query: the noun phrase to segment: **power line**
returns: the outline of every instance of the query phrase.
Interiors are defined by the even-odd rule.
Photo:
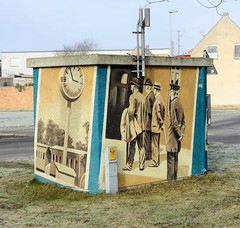
[[[210,0],[207,0],[211,6],[208,6],[204,4],[199,0],[197,0],[199,4],[201,4],[203,7],[208,8],[216,8],[221,5],[224,0],[219,0],[221,1],[217,4],[213,4]]]
[[[166,1],[169,2],[169,0],[160,0],[156,1],[146,0],[147,2],[147,4],[142,8],[146,8],[145,7],[151,4],[157,3],[161,3]]]
[[[209,9],[215,8],[216,11],[218,15],[222,16],[224,15],[220,13],[218,8],[223,2],[227,2],[229,0],[219,0],[219,3],[215,4],[210,0],[208,0],[206,1],[210,4],[208,5],[204,4],[199,0],[196,1],[202,6]],[[235,0],[233,1],[237,1],[239,0]]]

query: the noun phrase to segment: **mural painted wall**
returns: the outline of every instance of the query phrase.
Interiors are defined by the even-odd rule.
[[[105,66],[95,66],[42,68],[34,72],[38,75],[38,88],[36,112],[35,147],[35,174],[37,178],[73,188],[94,193],[105,189],[104,148],[112,146],[117,146],[118,175],[119,188],[166,180],[175,180],[182,177],[191,176],[192,172],[196,103],[199,75],[198,67],[175,67],[157,66],[147,67],[147,76],[137,80],[134,66]]]
[[[86,189],[87,185],[88,177],[87,173],[89,148],[89,131],[91,124],[93,100],[93,92],[95,72],[95,67],[82,67],[77,66],[73,67],[45,68],[39,70],[38,93],[36,116],[35,145],[35,173],[38,177],[42,177],[49,180],[62,185],[80,189]]]
[[[165,180],[173,180],[191,175],[193,146],[194,124],[197,86],[198,78],[198,69],[194,67],[147,67],[147,77],[137,79],[131,67],[125,67],[112,66],[110,76],[109,85],[109,91],[105,118],[106,126],[106,131],[103,141],[103,149],[108,146],[117,146],[118,154],[118,173],[119,187],[123,187]],[[102,178],[100,182],[104,183],[104,168],[102,168]]]

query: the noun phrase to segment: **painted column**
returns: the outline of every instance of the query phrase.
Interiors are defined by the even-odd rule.
[[[102,144],[103,125],[104,119],[105,99],[106,93],[107,71],[107,66],[98,66],[97,69],[96,78],[95,95],[94,102],[93,119],[91,146],[90,166],[89,169],[89,176],[88,191],[91,193],[95,193],[99,192],[99,178],[100,168]]]
[[[207,109],[206,98],[207,95],[206,90],[206,67],[200,67],[199,71],[198,88],[197,92],[196,111],[195,121],[194,140],[193,150],[192,171],[192,175],[201,174],[203,174],[207,169],[207,152],[205,147],[206,145],[206,107]]]
[[[33,71],[33,79],[34,85],[33,90],[34,88],[33,94],[34,98],[33,96],[34,102],[34,125],[35,127],[36,113],[37,98],[38,90],[38,86],[39,72],[39,68],[34,68]]]

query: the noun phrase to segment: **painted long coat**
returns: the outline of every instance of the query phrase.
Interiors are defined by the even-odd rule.
[[[170,108],[170,118],[168,130],[168,137],[167,144],[166,148],[168,152],[180,152],[181,146],[181,141],[177,140],[183,135],[184,135],[185,129],[185,119],[184,110],[182,105],[178,97],[176,97],[171,101]]]
[[[157,95],[156,99],[153,105],[152,113],[152,117],[151,130],[153,133],[159,133],[161,132],[161,128],[163,125],[165,118],[165,105],[162,97],[160,93],[159,95]]]
[[[135,128],[136,120],[129,121],[128,109],[126,107],[123,112],[121,117],[120,128],[121,135],[121,139],[125,141],[125,142],[129,142],[136,138],[137,134]]]
[[[146,130],[146,101],[144,95],[142,94],[138,91],[138,92],[131,94],[131,96],[129,98],[129,105],[128,109],[129,121],[135,121],[134,118],[136,119],[135,129],[137,134],[139,134]],[[137,125],[139,126],[136,126]]]
[[[152,113],[153,103],[154,105],[155,97],[153,91],[151,91],[147,94],[146,99],[146,110],[147,114],[146,118],[147,118],[146,126],[146,130],[151,130]]]

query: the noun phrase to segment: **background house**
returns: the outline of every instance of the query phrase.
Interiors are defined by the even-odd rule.
[[[190,53],[192,57],[202,57],[204,50],[207,50],[210,58],[214,58],[214,66],[216,67],[218,74],[208,75],[208,86],[207,90],[208,94],[211,94],[211,102],[212,106],[240,106],[240,95],[239,91],[240,85],[240,29],[238,25],[233,22],[230,18],[228,13],[224,13],[223,17],[216,24],[204,37]]]
[[[2,59],[2,72],[1,76],[4,77],[14,77],[15,75],[22,76],[32,76],[32,69],[27,68],[26,65],[26,60],[29,58],[48,57],[50,57],[55,56],[55,52],[51,51],[42,52],[38,51],[40,52],[3,52],[1,53]]]
[[[35,58],[52,57],[62,55],[67,55],[62,51],[40,51],[36,52],[32,51],[26,52],[1,52],[2,60],[2,71],[0,77],[0,111],[4,111],[33,110],[33,69],[26,66],[27,59]],[[88,54],[95,54],[126,55],[133,55],[136,50],[128,49],[122,50],[96,50],[88,51]],[[168,56],[170,53],[170,48],[149,49],[149,47],[145,47],[148,52],[146,52],[146,55],[164,56]]]
[[[35,52],[33,51],[29,51],[27,52],[3,52],[1,53],[2,57],[2,70],[1,77],[9,77],[13,78],[14,77],[23,78],[32,77],[33,73],[32,69],[31,68],[27,68],[26,63],[27,59],[32,58],[52,57],[56,56],[61,55],[63,51],[39,51]],[[134,55],[134,50],[130,49],[124,49],[120,50],[94,50],[88,51],[87,55],[88,54],[96,54],[121,55]],[[153,48],[149,49],[149,47],[146,47],[146,50],[154,55],[159,56],[167,56],[171,53],[169,48]]]

